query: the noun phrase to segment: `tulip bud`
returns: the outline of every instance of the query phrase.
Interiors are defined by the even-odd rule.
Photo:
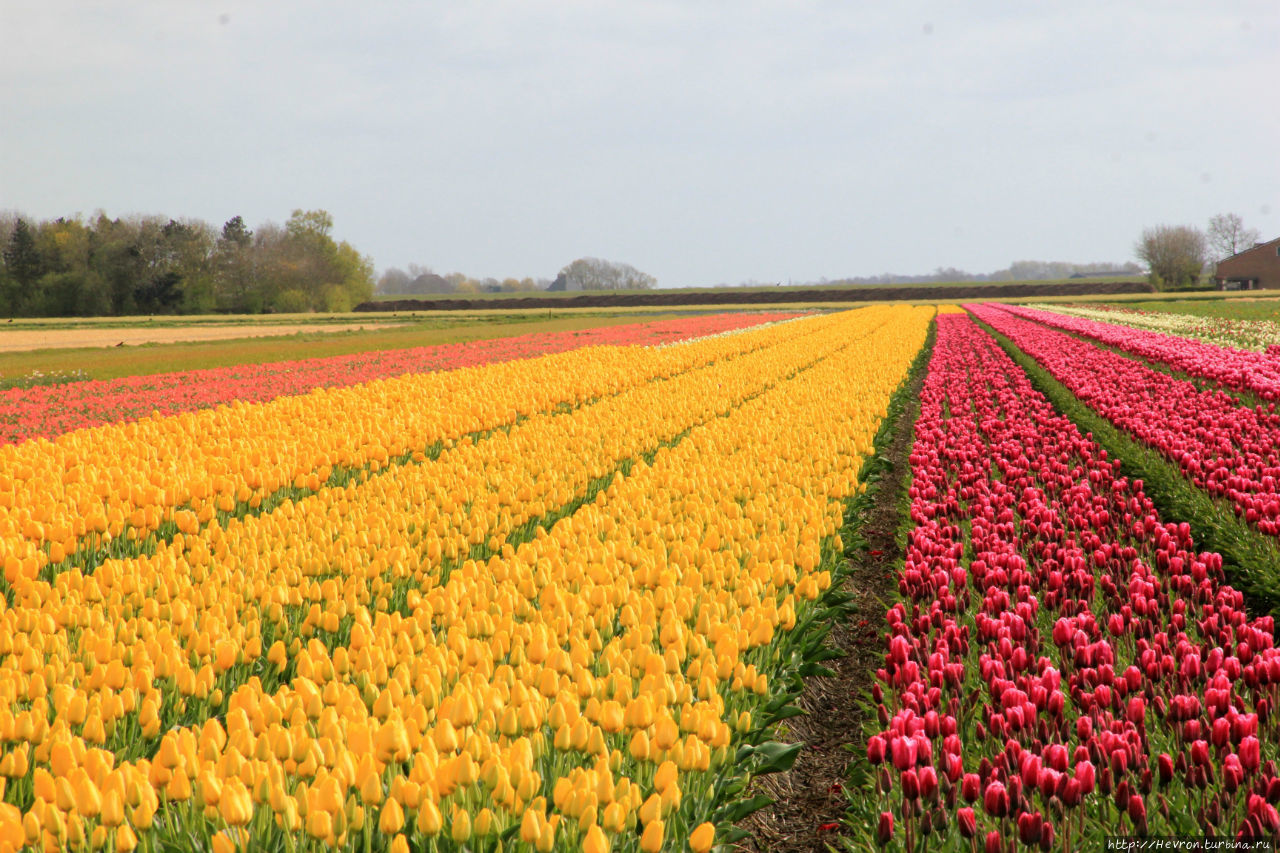
[[[893,763],[898,772],[904,772],[914,767],[917,763],[918,751],[917,743],[914,738],[896,737],[891,742],[891,750]]]
[[[1089,761],[1083,761],[1076,765],[1074,777],[1075,781],[1079,782],[1081,789],[1081,793],[1086,796],[1094,791],[1096,783],[1096,772],[1093,763]]]
[[[877,734],[869,739],[867,747],[867,757],[869,762],[874,766],[878,766],[884,762],[886,756],[885,739]]]
[[[920,795],[920,785],[919,778],[915,770],[907,770],[901,774],[900,780],[904,799],[909,801],[917,799]]]
[[[878,845],[883,847],[889,843],[893,836],[894,825],[893,824],[893,816],[891,812],[885,811],[880,814],[877,830],[876,840]]]
[[[1002,840],[998,831],[990,831],[986,836],[984,846],[985,853],[1002,853]]]
[[[1147,827],[1147,819],[1145,802],[1141,796],[1134,794],[1129,798],[1127,811],[1130,819],[1133,822],[1135,829],[1139,835],[1145,835]]]
[[[1130,723],[1140,728],[1143,726],[1145,719],[1145,699],[1141,696],[1135,696],[1130,698],[1127,707],[1127,718]]]
[[[1020,841],[1025,845],[1030,846],[1039,844],[1043,825],[1043,818],[1038,812],[1034,813],[1023,812],[1019,814],[1017,821]]]
[[[1249,798],[1249,810],[1251,817],[1256,817],[1264,830],[1269,834],[1274,835],[1280,828],[1280,815],[1275,808],[1262,797],[1255,795]]]
[[[1254,773],[1258,769],[1260,762],[1260,743],[1257,737],[1251,735],[1243,739],[1240,744],[1238,752],[1244,769],[1250,774]]]
[[[1214,720],[1210,732],[1210,739],[1213,745],[1218,748],[1224,747],[1228,742],[1230,738],[1230,724],[1228,720],[1220,717]]]
[[[929,800],[935,796],[938,788],[938,777],[932,765],[927,765],[920,770],[918,775],[919,779],[919,791],[922,798]]]
[[[1004,785],[999,782],[992,782],[985,789],[983,798],[984,807],[988,814],[1001,819],[1007,815],[1009,808],[1009,795]]]
[[[1193,765],[1200,766],[1207,766],[1210,762],[1208,743],[1203,740],[1196,740],[1191,744],[1190,753]]]

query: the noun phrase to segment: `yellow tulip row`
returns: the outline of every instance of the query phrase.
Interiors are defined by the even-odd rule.
[[[371,603],[386,581],[437,572],[441,556],[451,562],[483,542],[495,551],[513,529],[583,494],[592,480],[613,472],[619,462],[653,449],[656,444],[720,412],[814,358],[813,335],[645,385],[569,414],[543,414],[479,442],[465,442],[437,459],[355,487],[326,490],[270,514],[180,538],[151,557],[107,561],[88,579],[76,569],[61,573],[52,585],[39,581],[19,583],[16,591],[26,610],[10,611],[0,653],[14,654],[21,670],[0,692],[32,700],[52,692],[55,715],[91,732],[95,743],[114,743],[118,722],[140,705],[141,734],[152,738],[161,726],[160,707],[193,695],[203,699],[235,664],[254,661],[262,652],[263,621],[277,638],[292,628],[285,612],[310,605],[300,632],[335,628],[347,615],[348,602]],[[56,614],[52,624],[23,631],[19,618],[40,609]],[[173,682],[170,696],[150,686],[156,676]],[[825,346],[840,347],[841,334],[828,333]],[[87,693],[87,701],[68,695],[70,686]],[[133,696],[134,684],[146,686],[145,696]],[[120,736],[133,739],[137,732],[127,727]],[[0,740],[7,728],[0,715]]]
[[[749,332],[699,341],[696,346],[664,348],[638,360],[631,348],[595,347],[524,360],[375,381],[357,387],[323,389],[262,404],[240,404],[76,431],[50,441],[43,439],[0,447],[0,510],[0,565],[9,581],[19,575],[34,576],[50,563],[57,563],[89,542],[95,546],[132,530],[145,536],[184,507],[203,522],[242,503],[254,506],[281,489],[319,486],[335,468],[381,467],[395,457],[511,423],[521,417],[573,405],[759,347],[766,338]]]
[[[161,814],[217,828],[213,844],[234,847],[254,834],[283,831],[326,844],[351,844],[375,832],[396,850],[410,835],[477,844],[510,828],[535,849],[578,843],[593,851],[630,843],[658,851],[671,829],[697,850],[711,846],[711,826],[689,826],[681,792],[706,795],[712,768],[728,760],[730,744],[779,666],[777,638],[828,582],[819,545],[832,537],[888,399],[923,340],[931,310],[885,308],[808,322],[803,344],[776,342],[758,352],[642,387],[572,413],[531,417],[509,430],[357,486],[325,491],[268,515],[178,538],[151,558],[106,563],[89,579],[73,571],[25,586],[4,619],[0,771],[32,801],[22,816],[0,810],[0,846],[16,837],[54,847],[78,839],[128,850]],[[161,729],[154,678],[171,679],[186,702],[222,705],[217,689],[235,670],[274,673],[277,679],[244,679],[226,700],[226,718],[167,732],[146,760],[129,760],[101,748],[118,731],[154,739]],[[577,497],[621,460],[655,450],[576,512],[515,547],[502,540],[527,521]],[[468,545],[492,555],[469,560]]]

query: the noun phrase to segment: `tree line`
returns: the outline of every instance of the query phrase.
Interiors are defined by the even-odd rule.
[[[380,294],[395,295],[502,293],[549,291],[647,290],[656,286],[657,279],[627,264],[590,257],[575,260],[561,269],[555,278],[473,278],[462,273],[437,274],[428,267],[410,263],[407,270],[393,267],[385,271],[379,279],[377,290]]]
[[[0,314],[7,316],[105,316],[114,315],[347,311],[373,295],[374,263],[348,243],[332,238],[333,218],[326,210],[298,210],[282,225],[267,221],[251,231],[237,214],[218,229],[201,220],[145,216],[111,218],[100,212],[89,220],[78,217],[36,220],[14,213],[0,214]]]
[[[1193,288],[1200,285],[1208,264],[1223,260],[1250,248],[1260,239],[1257,229],[1246,228],[1241,217],[1233,212],[1211,216],[1206,230],[1187,225],[1160,225],[1145,229],[1135,247],[1135,253],[1148,266],[1150,282],[1159,290]]]

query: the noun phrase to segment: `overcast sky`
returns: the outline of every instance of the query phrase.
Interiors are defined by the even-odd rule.
[[[631,263],[671,286],[922,272],[946,265],[984,273],[1019,259],[1125,262],[1142,227],[1162,223],[1204,225],[1211,214],[1234,210],[1268,239],[1280,235],[1280,4],[1274,2],[869,3],[833,2],[309,2],[0,0],[0,206],[41,218],[106,211],[200,218],[217,225],[239,213],[251,225],[287,219],[293,208],[326,208],[335,217],[335,235],[372,256],[379,269],[413,262],[477,276],[546,276],[584,254]]]

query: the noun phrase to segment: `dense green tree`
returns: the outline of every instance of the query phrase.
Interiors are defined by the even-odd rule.
[[[100,212],[87,221],[76,218],[37,222],[15,214],[0,214],[0,311],[6,316],[99,314],[294,311],[345,311],[372,297],[374,278],[372,261],[349,244],[332,238],[333,217],[325,210],[296,210],[284,226],[268,222],[251,231],[240,216],[231,217],[219,232],[203,221],[154,217],[111,218]]]
[[[236,215],[225,223],[214,247],[211,262],[214,285],[215,310],[239,313],[255,313],[262,311],[263,303],[256,289],[254,242],[254,233],[245,226],[242,216]]]
[[[43,273],[41,260],[36,243],[36,236],[28,222],[19,216],[3,249],[4,269],[4,287],[0,294],[3,298],[5,310],[11,314],[20,313],[36,299],[35,284]]]

